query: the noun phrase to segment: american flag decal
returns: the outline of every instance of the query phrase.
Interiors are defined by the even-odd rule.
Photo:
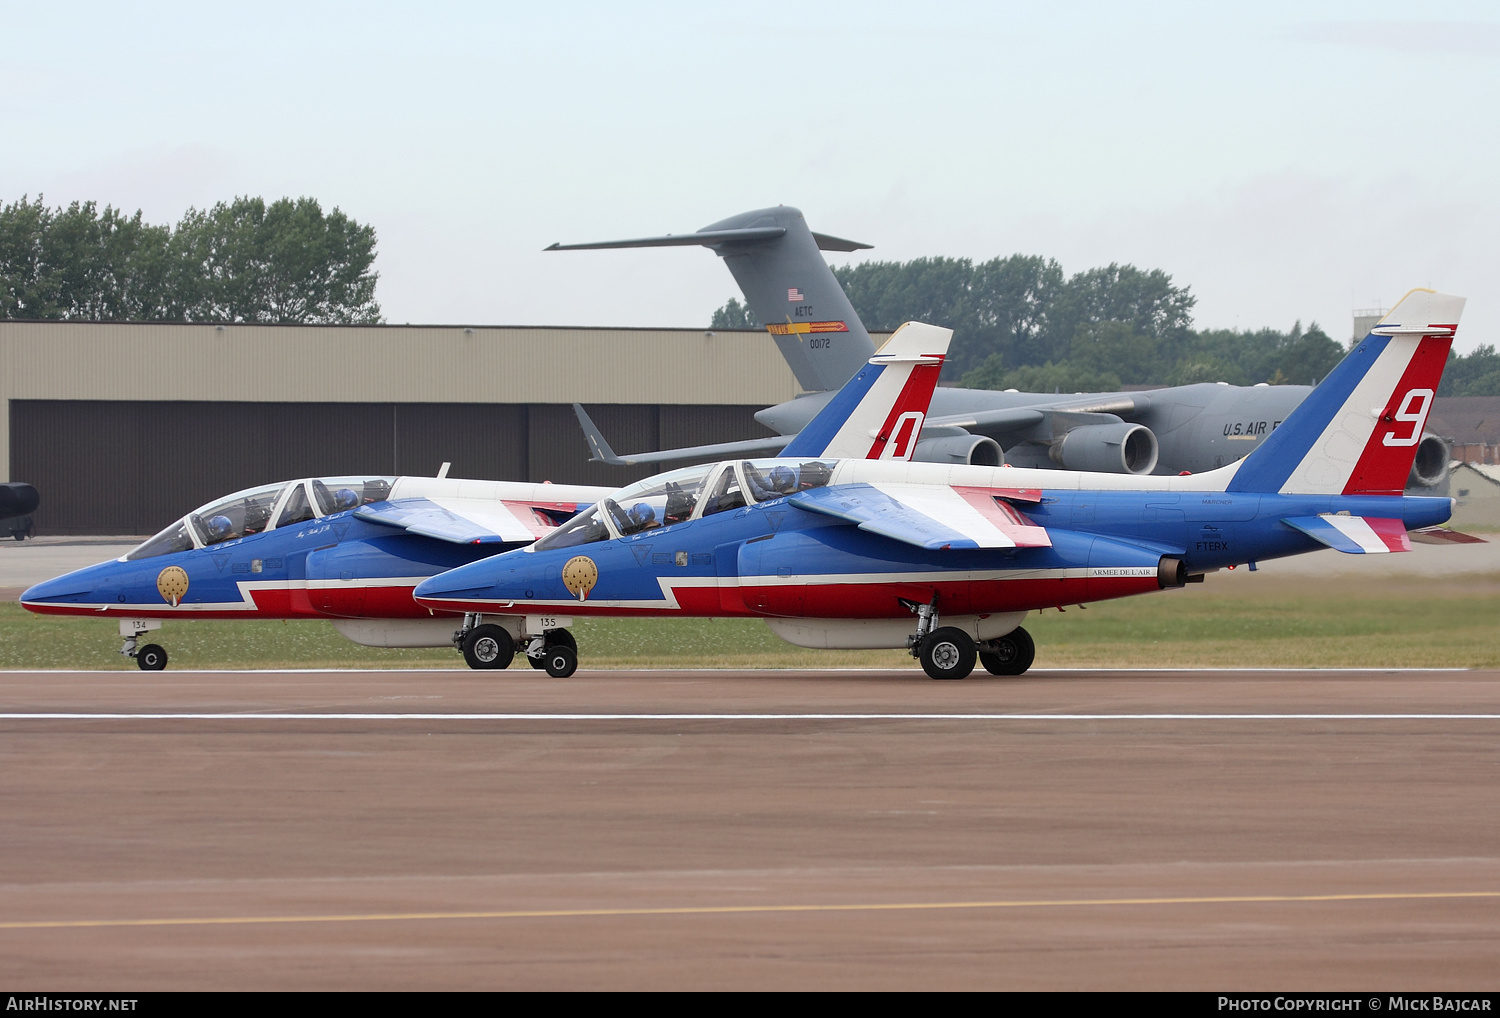
[[[787,298],[789,302],[800,302],[805,300],[805,296],[800,289],[794,287],[787,290]]]

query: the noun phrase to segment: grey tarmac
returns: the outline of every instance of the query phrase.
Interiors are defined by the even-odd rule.
[[[1500,671],[1054,671],[944,683],[906,672],[580,672],[568,681],[513,671],[451,672],[0,672],[0,984],[30,989],[973,988],[1440,991],[1500,989]]]

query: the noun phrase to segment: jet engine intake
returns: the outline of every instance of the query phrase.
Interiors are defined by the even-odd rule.
[[[1157,438],[1148,427],[1127,422],[1113,424],[1085,425],[1070,430],[1052,444],[1049,454],[1052,460],[1067,469],[1097,472],[1124,473],[1139,475],[1150,474],[1156,467],[1159,450]]]
[[[1419,487],[1430,488],[1439,485],[1448,475],[1448,467],[1450,460],[1450,450],[1447,444],[1441,437],[1429,432],[1424,432],[1419,442],[1412,468],[1407,481],[1407,487]]]
[[[997,442],[985,436],[965,434],[956,436],[930,438],[918,441],[912,456],[913,461],[990,466],[1000,466],[1004,461],[1004,452]]]

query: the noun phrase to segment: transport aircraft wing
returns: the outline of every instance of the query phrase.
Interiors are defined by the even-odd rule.
[[[812,489],[792,495],[787,501],[800,509],[845,520],[864,530],[928,550],[1031,547],[1050,547],[1052,543],[1046,529],[1036,525],[1010,505],[1003,492],[983,488],[917,484],[864,482]]]
[[[574,402],[573,407],[591,452],[591,461],[621,466],[678,461],[688,459],[716,460],[759,455],[773,455],[784,447],[795,437],[785,435],[656,452],[640,453],[621,456],[615,453],[599,429],[580,404]]]
[[[477,544],[528,543],[542,537],[560,522],[547,515],[559,511],[558,506],[534,506],[525,502],[451,498],[438,499],[419,497],[374,503],[355,510],[353,514],[357,519],[452,543]],[[561,509],[561,516],[572,516],[575,509]]]

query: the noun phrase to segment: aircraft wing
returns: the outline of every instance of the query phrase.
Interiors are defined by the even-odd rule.
[[[796,436],[778,436],[620,456],[614,452],[598,428],[580,404],[574,403],[573,408],[585,435],[591,454],[591,460],[617,466],[668,462],[691,459],[716,460],[758,455],[775,455]]]
[[[1047,547],[1052,544],[1045,528],[1039,527],[1013,508],[1006,499],[1009,493],[1028,501],[1028,493],[969,487],[891,483],[858,483],[813,489],[792,495],[787,501],[799,508],[852,522],[863,530],[930,550],[1029,547]]]
[[[1411,543],[1403,521],[1396,519],[1370,518],[1346,515],[1325,514],[1317,516],[1288,518],[1281,521],[1327,546],[1341,552],[1354,554],[1402,552],[1411,550]]]
[[[453,543],[470,544],[530,543],[551,531],[557,524],[544,513],[551,511],[572,515],[578,508],[571,504],[536,506],[523,502],[451,498],[435,499],[420,497],[374,503],[355,510],[353,514],[358,519]]]

